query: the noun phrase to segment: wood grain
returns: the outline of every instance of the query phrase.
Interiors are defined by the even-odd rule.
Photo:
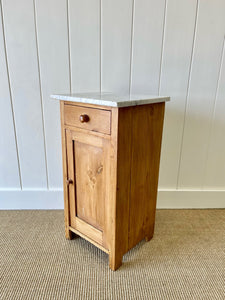
[[[78,141],[74,141],[73,154],[75,158],[76,187],[76,212],[77,217],[85,221],[98,229],[102,230],[104,224],[104,220],[105,186],[105,166],[103,162],[103,149],[89,144],[81,143]]]
[[[105,134],[98,132],[88,130],[81,128],[65,125],[64,127],[69,130],[72,131],[76,130],[74,131],[76,132],[75,135],[77,135],[79,137],[85,135],[83,134],[88,134],[91,138],[91,136],[96,137],[100,137],[104,139],[109,140],[111,139],[111,136],[107,134]],[[99,143],[101,144],[104,142]]]
[[[67,187],[66,181],[68,177],[67,170],[67,163],[68,165],[67,158],[67,151],[66,147],[67,145],[66,140],[66,136],[64,126],[64,103],[62,100],[60,103],[61,124],[61,130],[62,148],[62,152],[63,172],[63,180],[64,200],[64,211],[65,231],[65,235],[67,239],[72,239],[72,234],[69,229],[70,223],[70,211],[68,189],[68,185]]]
[[[98,110],[96,109],[79,106],[77,106],[65,105],[65,125],[68,125],[86,129],[88,130],[95,131],[107,134],[110,134],[111,126],[111,111],[105,110]],[[81,122],[80,120],[80,116],[83,115],[87,115],[89,118],[88,122]]]
[[[104,110],[111,111],[112,108],[108,106],[95,104],[81,102],[65,101],[63,102],[67,105],[78,106],[90,108],[100,109]]]
[[[109,254],[109,250],[105,248],[101,245],[96,242],[85,235],[79,231],[75,229],[72,227],[70,227],[70,230],[74,233],[83,238],[97,247],[104,252],[108,254]]]
[[[67,134],[64,149],[66,148],[67,169],[64,173],[64,181],[69,183],[64,188],[68,189],[69,193],[65,193],[65,211],[66,228],[72,228],[72,231],[82,235],[90,241],[93,241],[108,251],[109,255],[109,265],[112,270],[118,269],[122,263],[122,258],[125,253],[143,239],[150,240],[153,234],[154,227],[161,142],[165,102],[154,104],[122,108],[112,108],[110,113],[112,113],[111,124],[112,129],[110,139],[106,139],[100,136],[92,135],[90,131],[85,131],[67,128],[62,116],[62,126]],[[75,106],[61,104],[63,114],[63,108],[67,107],[73,110]],[[101,114],[101,110],[96,109],[96,115]],[[67,110],[64,115],[69,115]]]
[[[101,244],[99,238],[97,242],[107,249],[108,247],[107,239],[105,237],[104,225],[105,221],[105,206],[108,202],[107,200],[106,187],[108,180],[110,171],[109,164],[109,160],[106,156],[111,142],[107,139],[79,131],[66,129],[67,161],[68,178],[72,179],[73,183],[69,184],[69,195],[68,193],[69,203],[70,225],[75,229],[82,232],[81,228],[77,228],[78,224],[84,224],[82,223],[77,223],[78,219],[91,226],[86,228],[94,228],[101,231]],[[89,230],[84,234],[93,240],[95,240],[96,231],[92,232]]]
[[[117,166],[118,146],[117,142],[118,138],[118,124],[119,112],[118,108],[112,108],[112,128],[110,146],[109,154],[110,166],[110,175],[108,180],[107,189],[108,199],[106,207],[105,228],[107,243],[109,246],[109,266],[112,270],[116,270],[121,266],[122,262],[122,255],[116,251],[116,246],[118,250],[117,235],[116,236],[117,227],[117,219],[116,221],[117,213]]]
[[[127,108],[120,108],[118,112],[118,121],[117,154],[117,172],[116,203],[116,238],[115,249],[117,257],[121,258],[128,250],[129,224],[130,203],[131,191],[131,165],[132,143],[133,139],[132,132],[132,114],[133,110],[132,106]]]
[[[97,229],[93,226],[92,226],[86,222],[85,222],[78,217],[76,217],[75,220],[75,226],[72,227],[75,228],[75,229],[99,244],[102,245],[103,241],[103,239],[102,235],[103,235],[102,231],[101,231]]]
[[[155,219],[155,214],[157,194],[159,165],[160,159],[161,141],[163,125],[164,112],[165,102],[152,105],[138,106],[133,108],[132,117],[132,147],[131,170],[131,185],[130,204],[129,227],[129,249],[133,247],[145,237],[149,240],[153,236]]]

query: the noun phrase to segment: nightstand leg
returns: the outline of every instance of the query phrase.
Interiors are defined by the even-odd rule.
[[[154,225],[153,223],[150,229],[149,229],[148,233],[145,238],[146,241],[150,241],[152,239],[154,232]]]
[[[119,255],[117,255],[114,253],[109,253],[109,266],[111,270],[116,271],[122,264],[122,260],[123,256]]]
[[[71,240],[74,238],[74,233],[71,231],[66,227],[65,228],[65,235],[66,239]]]
[[[151,236],[150,234],[145,237],[145,241],[147,241],[147,242],[151,240],[153,236],[153,233]]]

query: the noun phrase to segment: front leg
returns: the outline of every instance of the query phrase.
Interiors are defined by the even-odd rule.
[[[69,229],[66,225],[65,228],[65,235],[66,239],[71,240],[74,238],[74,233],[71,231]]]
[[[115,251],[113,251],[109,253],[109,266],[111,270],[115,271],[122,265],[122,261],[123,255],[119,254],[116,254]]]

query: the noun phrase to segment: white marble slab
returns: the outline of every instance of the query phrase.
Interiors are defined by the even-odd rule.
[[[117,95],[112,93],[104,92],[102,93],[90,93],[68,94],[57,94],[51,95],[51,98],[59,100],[75,102],[82,103],[92,104],[104,106],[117,107],[124,107],[140,105],[155,103],[170,101],[170,97],[161,96],[147,95]]]

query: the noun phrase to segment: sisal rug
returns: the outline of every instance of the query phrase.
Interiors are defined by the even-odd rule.
[[[69,241],[64,238],[64,223],[63,211],[0,211],[0,300],[29,299],[164,299],[197,299],[208,300],[225,299],[225,210],[157,210],[155,232],[153,239],[149,242],[142,241],[123,257],[123,264],[118,271],[114,272],[108,268],[108,256],[88,242],[80,238]]]

